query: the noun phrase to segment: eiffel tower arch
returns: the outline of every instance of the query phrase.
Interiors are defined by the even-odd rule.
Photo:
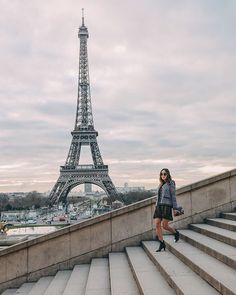
[[[92,183],[102,188],[106,193],[112,202],[119,198],[115,187],[108,173],[108,165],[104,165],[97,141],[98,132],[94,128],[92,109],[90,89],[89,70],[88,63],[87,40],[89,36],[88,30],[84,23],[84,15],[82,15],[82,25],[80,26],[78,36],[80,40],[79,70],[78,93],[76,116],[74,130],[71,132],[72,136],[72,140],[67,158],[64,166],[61,166],[60,171],[60,175],[58,179],[50,193],[49,198],[51,204],[57,203],[61,201],[65,203],[69,192],[76,186],[86,183]],[[92,154],[93,165],[80,165],[81,146],[89,146]]]

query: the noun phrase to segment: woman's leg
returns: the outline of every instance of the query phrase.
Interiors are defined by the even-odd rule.
[[[174,234],[176,233],[176,230],[170,226],[169,225],[169,220],[165,219],[163,219],[163,223],[162,221],[163,227],[164,229]]]
[[[180,236],[178,231],[170,226],[169,225],[169,220],[165,219],[163,219],[163,227],[164,229],[169,231],[174,234],[175,238],[175,242],[178,242]]]
[[[161,252],[162,250],[163,248],[165,252],[166,249],[166,246],[164,240],[163,241],[163,236],[161,226],[162,220],[159,218],[157,218],[156,221],[156,233],[160,242],[159,248],[155,251],[157,252]]]
[[[163,236],[161,226],[161,219],[160,218],[156,218],[156,234],[158,237],[159,241],[163,241]]]

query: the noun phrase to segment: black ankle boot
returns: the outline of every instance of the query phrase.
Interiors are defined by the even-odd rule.
[[[178,230],[177,229],[174,235],[175,239],[175,242],[178,242],[179,238],[180,235]]]
[[[165,252],[166,250],[166,245],[164,241],[165,240],[161,241],[160,240],[160,244],[159,249],[156,250],[156,252],[160,252],[163,248]]]

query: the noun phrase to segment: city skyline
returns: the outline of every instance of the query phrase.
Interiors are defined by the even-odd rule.
[[[105,164],[109,165],[109,173],[115,185],[120,186],[127,182],[132,186],[143,186],[153,188],[158,185],[158,173],[161,168],[166,167],[170,169],[178,187],[235,168],[236,164],[235,139],[236,84],[234,82],[236,59],[235,52],[236,42],[234,37],[235,25],[234,13],[236,5],[233,1],[178,1],[178,4],[172,1],[120,1],[119,5],[114,1],[71,1],[69,7],[68,2],[51,0],[44,4],[37,0],[33,1],[4,1],[0,3],[2,14],[0,25],[1,34],[0,43],[0,98],[1,102],[0,135],[0,192],[37,190],[41,192],[50,190],[58,177],[60,165],[64,165],[70,145],[76,110],[79,49],[78,28],[81,23],[81,8],[85,8],[85,22],[89,31],[88,48],[92,103],[95,129],[99,132],[98,142]],[[85,160],[89,157],[85,154]]]

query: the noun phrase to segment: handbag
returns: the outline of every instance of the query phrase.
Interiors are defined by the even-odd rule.
[[[177,217],[175,216],[179,216],[183,214],[184,214],[184,210],[182,206],[180,206],[176,208],[174,212],[174,216]]]

